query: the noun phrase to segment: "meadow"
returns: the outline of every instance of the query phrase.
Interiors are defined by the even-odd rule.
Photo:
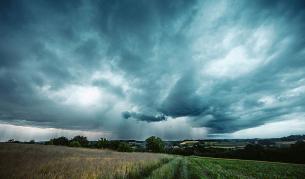
[[[143,153],[131,152],[133,153],[125,153],[108,150],[91,149],[83,148],[73,148],[61,146],[26,144],[3,144],[0,144],[0,178],[107,178],[149,178],[153,179],[166,178],[176,178],[174,179],[185,178],[193,179],[200,178],[304,178],[305,174],[305,165],[270,162],[254,161],[227,159],[219,159],[203,157],[185,156],[169,155],[165,154]]]

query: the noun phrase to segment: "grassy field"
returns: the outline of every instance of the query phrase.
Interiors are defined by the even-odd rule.
[[[239,160],[219,159],[200,157],[186,157],[161,154],[143,153],[123,153],[106,150],[75,148],[56,146],[33,145],[27,144],[0,144],[0,178],[148,178],[152,179],[175,178],[175,179],[184,178],[194,179],[199,178],[305,178],[305,165],[301,165],[280,163],[253,161]]]
[[[82,178],[128,178],[132,175],[136,177],[136,174],[143,175],[149,175],[150,170],[153,170],[163,164],[170,160],[168,156],[163,154],[141,153],[122,153],[108,150],[104,150],[80,148],[72,148],[61,146],[42,145],[24,144],[0,144],[0,178]]]

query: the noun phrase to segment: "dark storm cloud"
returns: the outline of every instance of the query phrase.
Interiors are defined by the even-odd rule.
[[[205,111],[206,107],[204,103],[204,99],[203,99],[197,94],[195,92],[198,87],[198,81],[195,80],[194,77],[196,74],[191,72],[187,72],[187,74],[186,74],[178,80],[169,94],[164,101],[164,102],[161,106],[161,111],[165,114],[169,116],[175,117],[188,116],[197,116],[201,114],[201,113]]]
[[[134,118],[140,121],[152,122],[156,122],[166,120],[166,117],[163,115],[158,115],[154,116],[138,113],[125,111],[125,112],[122,113],[123,118],[127,119],[130,118]]]
[[[88,130],[105,130],[113,132],[115,136],[143,137],[144,132],[134,132],[137,127],[145,128],[147,133],[162,130],[162,124],[166,125],[172,121],[186,120],[188,125],[195,128],[207,127],[211,133],[227,133],[254,127],[282,119],[292,114],[300,114],[300,118],[304,119],[305,61],[305,41],[304,37],[305,25],[305,4],[301,1],[254,1],[248,2],[230,1],[132,1],[83,1],[2,1],[0,8],[0,121],[13,124]],[[179,136],[179,132],[172,128],[173,132],[163,136]],[[157,130],[153,122],[161,123]],[[187,130],[180,135],[187,136]]]

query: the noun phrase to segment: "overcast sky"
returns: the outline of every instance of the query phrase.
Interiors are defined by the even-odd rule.
[[[95,1],[79,0],[63,1],[55,0],[43,1],[1,0],[0,8],[0,141],[12,138],[23,140],[45,140],[55,136],[65,135],[71,137],[78,134],[85,135],[92,139],[103,137],[114,139],[144,139],[149,136],[156,135],[168,140],[191,138],[233,138],[278,137],[293,134],[305,134],[305,4],[303,0],[277,1],[237,1],[149,0],[105,0]]]

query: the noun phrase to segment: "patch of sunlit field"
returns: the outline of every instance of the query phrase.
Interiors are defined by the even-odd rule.
[[[142,153],[124,153],[106,150],[79,148],[72,148],[61,146],[40,145],[22,144],[0,144],[0,178],[139,178],[143,176],[149,175],[151,171],[170,160],[170,156],[164,154]]]

